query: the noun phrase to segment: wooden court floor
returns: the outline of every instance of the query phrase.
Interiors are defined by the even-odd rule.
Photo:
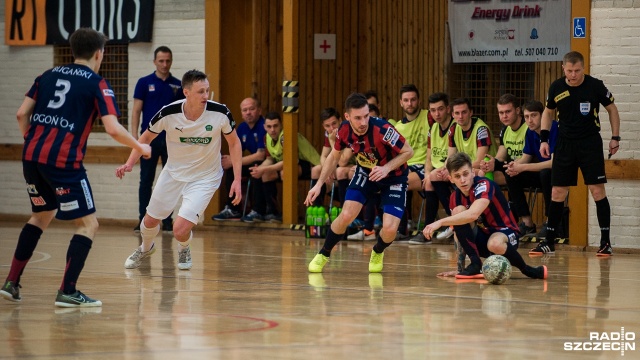
[[[123,262],[140,241],[129,227],[101,227],[77,288],[105,303],[101,309],[62,309],[54,307],[54,298],[61,279],[66,250],[72,229],[54,225],[43,237],[22,278],[22,302],[14,303],[0,299],[0,358],[5,359],[438,359],[640,359],[636,336],[640,331],[640,255],[617,255],[601,260],[592,253],[561,251],[548,258],[528,258],[525,249],[520,250],[531,265],[547,264],[551,277],[546,281],[527,279],[518,272],[504,285],[487,285],[483,280],[461,281],[437,278],[436,272],[456,268],[451,245],[393,245],[386,250],[384,271],[380,274],[368,274],[367,265],[373,242],[340,242],[323,274],[308,274],[307,265],[321,245],[321,240],[306,240],[299,231],[290,235],[223,231],[219,227],[196,231],[193,243],[193,270],[181,271],[176,268],[177,255],[171,235],[157,236],[158,251],[138,270],[124,270]],[[0,277],[4,281],[22,223],[0,223]]]

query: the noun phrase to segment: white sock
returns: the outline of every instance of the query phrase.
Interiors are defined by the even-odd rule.
[[[191,230],[189,238],[185,241],[184,242],[178,241],[179,246],[184,249],[185,248],[189,246],[190,242],[192,239],[193,234]]]
[[[141,251],[145,252],[149,251],[153,245],[155,236],[159,233],[160,229],[160,224],[153,228],[147,228],[144,223],[144,221],[141,221],[140,226],[140,232],[142,239]]]

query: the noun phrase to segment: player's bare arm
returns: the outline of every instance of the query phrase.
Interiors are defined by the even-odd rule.
[[[238,205],[242,198],[241,184],[242,170],[242,149],[240,141],[235,130],[228,134],[223,134],[228,144],[232,166],[233,166],[234,180],[229,190],[229,197],[234,197],[232,204],[234,205]]]
[[[334,148],[329,154],[322,167],[321,173],[318,180],[314,186],[309,191],[304,203],[308,206],[311,206],[316,197],[319,195],[321,187],[323,186],[326,180],[332,172],[334,172],[339,160],[341,155],[341,151],[339,151]]]
[[[151,153],[151,150],[149,144],[159,135],[147,130],[140,137],[137,142],[144,146],[148,147],[149,151],[148,154],[144,154],[140,151],[133,148],[128,159],[124,164],[116,168],[116,176],[121,179],[125,174],[127,172],[131,172],[134,166],[139,159],[143,155],[148,157]]]
[[[476,221],[485,209],[490,205],[490,200],[481,198],[475,200],[469,208],[454,215],[446,217],[429,224],[424,228],[423,233],[426,238],[430,239],[435,231],[444,226],[451,226],[467,224]]]
[[[16,115],[17,117],[18,125],[20,129],[22,135],[26,134],[30,126],[30,119],[35,107],[36,101],[29,97],[25,97]]]
[[[369,175],[369,180],[374,181],[378,181],[384,179],[388,174],[390,172],[396,169],[409,160],[413,155],[413,150],[408,143],[405,142],[401,150],[397,156],[383,166],[375,166],[371,171]]]

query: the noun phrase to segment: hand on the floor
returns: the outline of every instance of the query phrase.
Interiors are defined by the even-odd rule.
[[[458,274],[458,271],[456,270],[452,271],[449,271],[438,273],[437,276],[442,277],[453,277]]]

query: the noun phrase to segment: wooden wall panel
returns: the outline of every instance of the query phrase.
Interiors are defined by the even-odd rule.
[[[432,92],[445,90],[445,48],[446,4],[416,0],[394,0],[386,1],[364,0],[310,0],[300,2],[299,70],[300,92],[300,106],[299,129],[317,148],[321,148],[324,134],[319,118],[320,110],[331,105],[342,112],[344,100],[350,92],[374,89],[378,91],[383,115],[396,119],[402,116],[398,98],[398,90],[403,84],[414,83],[420,89],[423,100]],[[280,111],[282,74],[281,65],[281,18],[282,0],[253,0],[256,39],[253,72],[256,92],[263,104],[263,109]],[[336,33],[336,60],[313,60],[313,37],[315,33]]]
[[[535,64],[535,74],[536,72],[535,80],[535,91],[536,99],[540,100],[544,105],[549,85],[550,87],[551,83],[563,75],[562,70],[562,65],[560,61],[556,62],[540,62]]]

